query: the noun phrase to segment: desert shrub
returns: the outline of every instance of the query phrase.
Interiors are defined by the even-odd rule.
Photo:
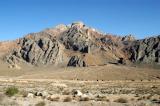
[[[64,98],[63,102],[71,102],[72,100],[72,98],[68,96]]]
[[[151,100],[151,102],[160,104],[160,100],[157,98],[155,98]]]
[[[139,94],[135,94],[134,98],[135,97],[139,97]]]
[[[154,85],[150,88],[154,88],[152,89],[158,88],[158,87]]]
[[[57,86],[57,90],[58,88],[57,92],[60,93],[64,90],[64,87],[60,86]]]
[[[138,106],[148,106],[144,103],[142,102],[138,104],[136,105]]]
[[[115,100],[114,101],[114,102],[123,103],[127,103],[129,101],[127,99],[123,98],[119,98]]]
[[[140,98],[137,98],[137,101],[143,100],[142,97],[138,97]]]
[[[6,89],[5,94],[9,96],[13,96],[19,92],[18,88],[14,87],[10,87]]]
[[[105,101],[109,102],[110,100],[105,97],[107,96],[100,96],[98,95],[96,100],[99,101]]]
[[[134,98],[129,99],[132,101],[133,101],[136,99]]]
[[[71,92],[67,89],[68,90],[65,90],[61,93],[64,95],[69,95]]]
[[[151,94],[149,95],[147,95],[146,98],[147,99],[149,100],[149,98],[150,100],[153,95]]]
[[[42,101],[36,104],[34,105],[37,106],[45,106],[46,105],[44,101]]]
[[[55,98],[51,97],[53,98],[49,97],[48,100],[53,101],[59,101],[60,97],[56,96],[58,97],[53,97]]]
[[[89,101],[91,99],[88,97],[82,97],[81,96],[80,101]]]
[[[76,101],[80,101],[81,97],[77,96],[74,97],[74,95],[72,99]]]
[[[106,98],[97,98],[97,101],[104,101],[109,102],[110,100]]]
[[[147,99],[146,98],[145,96],[139,96],[141,97],[137,98],[138,101],[143,100]]]

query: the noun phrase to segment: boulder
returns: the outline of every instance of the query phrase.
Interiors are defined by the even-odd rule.
[[[35,96],[39,96],[46,97],[49,95],[48,92],[44,91],[42,92],[37,92],[36,91]]]
[[[27,97],[30,98],[34,98],[34,94],[32,93],[28,93]]]
[[[42,92],[37,92],[36,91],[35,96],[43,96]]]
[[[81,97],[83,94],[81,91],[77,90],[74,89],[72,92],[72,93],[74,97],[77,96]]]

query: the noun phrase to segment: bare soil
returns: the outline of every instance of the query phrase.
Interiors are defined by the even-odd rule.
[[[14,69],[9,69],[6,63],[1,62],[0,65],[0,106],[34,106],[40,102],[44,102],[46,106],[160,106],[160,70],[147,67],[138,67],[128,66],[109,64],[102,66],[94,66],[82,68],[66,67],[45,66],[45,67],[41,66],[35,67],[28,65],[24,65],[22,69],[18,70]],[[59,99],[55,101],[51,101],[46,98],[40,97],[35,96],[34,98],[25,97],[24,98],[22,94],[18,94],[12,97],[5,96],[5,90],[10,86],[14,86],[18,88],[20,92],[23,91],[32,93],[45,91],[52,95],[57,96]],[[84,94],[88,95],[89,98],[80,100],[72,95],[72,89],[80,90]],[[64,98],[70,98],[71,100],[64,102]],[[121,103],[125,101],[127,103]],[[1,97],[3,99],[1,102]]]

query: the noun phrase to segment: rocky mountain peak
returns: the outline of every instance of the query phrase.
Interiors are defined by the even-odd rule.
[[[136,40],[134,36],[130,34],[131,35],[127,35],[123,37],[122,36],[122,41],[132,41]]]
[[[79,21],[75,22],[74,21],[71,25],[71,27],[76,27],[81,29],[82,28],[85,26],[83,22]]]
[[[54,28],[60,31],[64,31],[68,29],[68,27],[67,26],[63,24],[60,24],[55,27]]]
[[[147,38],[142,40],[137,40],[131,35],[122,37],[120,36],[115,36],[111,34],[102,34],[92,28],[88,27],[82,22],[74,22],[69,26],[61,24],[53,28],[46,29],[40,32],[36,33],[31,33],[13,43],[15,46],[9,48],[10,52],[6,54],[5,58],[4,60],[12,66],[10,67],[18,67],[18,64],[22,63],[34,65],[58,65],[73,66],[84,67],[94,65],[103,65],[109,63],[117,63],[125,65],[129,63],[156,63],[154,64],[160,63],[160,36]],[[0,47],[4,47],[4,45],[1,44]]]

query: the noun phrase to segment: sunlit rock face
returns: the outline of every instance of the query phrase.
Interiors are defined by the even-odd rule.
[[[135,40],[134,36],[130,35],[122,37],[123,36],[117,36],[110,34],[105,34],[101,33],[93,28],[87,26],[82,22],[75,22],[70,25],[65,25],[61,24],[53,28],[49,28],[37,33],[33,33],[29,34],[24,37],[17,40],[5,43],[0,43],[0,48],[4,55],[4,60],[12,66],[10,67],[18,67],[20,62],[34,65],[53,65],[57,66],[63,63],[63,65],[67,66],[84,67],[94,65],[102,65],[110,63],[126,65],[130,63],[151,63],[155,64],[160,63],[160,36],[152,37],[140,40]],[[5,49],[5,44],[8,45]]]

